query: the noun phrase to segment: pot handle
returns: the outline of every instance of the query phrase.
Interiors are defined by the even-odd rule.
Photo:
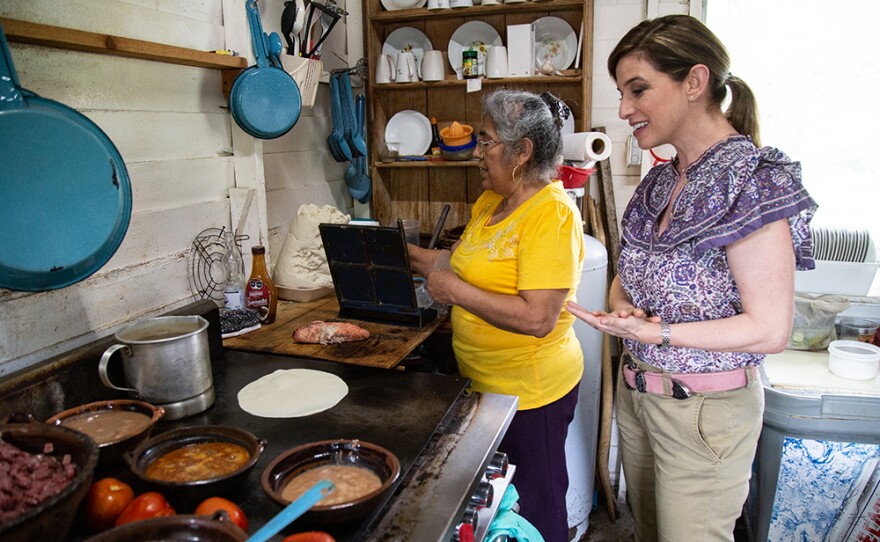
[[[131,388],[120,387],[113,384],[110,380],[107,371],[107,367],[112,356],[118,349],[125,349],[125,354],[131,356],[131,351],[128,345],[120,344],[114,344],[107,348],[103,354],[99,363],[98,371],[101,382],[108,388],[124,391],[132,392],[136,394],[139,394],[138,390]]]
[[[2,26],[0,26],[0,109],[5,110],[19,109],[25,106],[24,100],[21,90],[21,86],[16,73],[11,54]]]

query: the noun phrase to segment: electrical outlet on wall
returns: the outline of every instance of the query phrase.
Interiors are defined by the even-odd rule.
[[[626,160],[627,166],[636,166],[641,164],[642,160],[642,151],[639,147],[637,141],[633,136],[629,136],[627,143],[627,151]]]

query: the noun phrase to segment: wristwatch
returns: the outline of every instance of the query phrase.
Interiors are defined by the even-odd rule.
[[[670,345],[671,333],[669,324],[665,321],[661,321],[661,325],[662,337],[661,344],[658,346],[661,348],[665,348]]]

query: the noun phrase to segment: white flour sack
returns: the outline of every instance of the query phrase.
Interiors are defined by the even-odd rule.
[[[277,285],[285,287],[306,289],[332,287],[332,280],[321,240],[318,225],[322,223],[345,224],[350,222],[350,216],[329,205],[319,206],[312,204],[303,204],[299,209],[296,216],[291,222],[274,271],[274,280]]]

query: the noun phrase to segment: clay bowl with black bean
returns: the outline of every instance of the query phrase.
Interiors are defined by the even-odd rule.
[[[327,440],[305,444],[282,453],[271,462],[263,472],[261,482],[264,492],[280,505],[284,507],[301,495],[317,482],[325,479],[334,483],[336,489],[315,505],[302,516],[303,523],[319,526],[346,524],[364,519],[380,507],[389,496],[400,474],[400,464],[398,458],[390,451],[378,445],[358,440]]]
[[[246,430],[231,426],[215,425],[179,428],[155,435],[122,456],[134,475],[149,489],[163,493],[176,508],[183,509],[193,508],[204,499],[211,496],[233,497],[259,459],[267,443]]]
[[[91,437],[97,443],[99,450],[99,458],[98,469],[114,467],[121,463],[123,453],[133,449],[150,436],[157,422],[161,419],[165,412],[163,408],[141,401],[126,399],[119,399],[84,404],[53,415],[45,422],[53,425],[62,426],[83,432]]]
[[[3,480],[7,499],[0,514],[0,540],[7,542],[29,542],[37,540],[65,540],[70,531],[79,505],[88,491],[92,481],[99,454],[97,445],[91,438],[80,432],[39,422],[0,424],[0,471],[14,473]]]

